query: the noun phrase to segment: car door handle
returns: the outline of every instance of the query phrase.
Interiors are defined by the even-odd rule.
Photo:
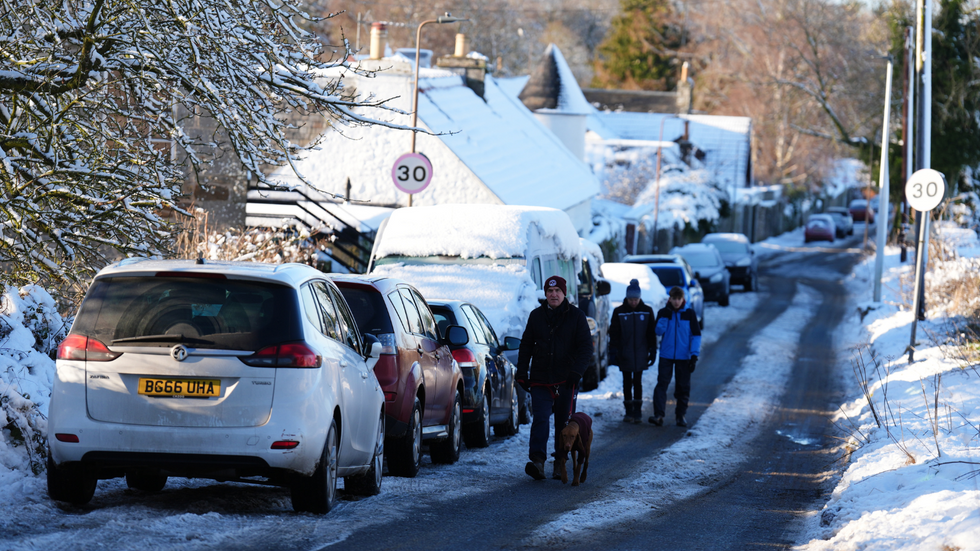
[[[369,377],[369,373],[366,371],[362,371],[361,373],[362,379],[366,379]]]
[[[423,350],[421,346],[419,345],[417,345],[417,354],[418,352],[419,356],[423,356]]]
[[[340,363],[340,367],[345,368],[346,368],[348,364],[346,360],[341,360]]]

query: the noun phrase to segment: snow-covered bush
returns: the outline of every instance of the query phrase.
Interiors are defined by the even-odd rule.
[[[202,257],[208,260],[239,261],[251,261],[277,264],[292,262],[314,265],[317,254],[317,246],[308,230],[295,228],[263,229],[258,228],[215,230],[208,228],[207,212],[197,209],[194,218],[186,218],[182,221],[183,231],[177,241],[176,254],[179,258],[193,258]]]
[[[704,169],[693,170],[672,167],[661,175],[659,182],[659,215],[656,222],[658,228],[675,228],[682,231],[685,227],[696,228],[716,224],[722,215],[723,206],[728,202],[727,192],[723,190],[711,171]],[[636,206],[647,205],[653,210],[657,201],[658,182],[654,179],[636,199]],[[655,213],[651,212],[643,217],[644,222],[652,226]]]

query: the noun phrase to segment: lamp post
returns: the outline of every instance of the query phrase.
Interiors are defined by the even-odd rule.
[[[411,153],[416,153],[416,139],[417,113],[419,87],[420,43],[421,34],[423,26],[432,23],[442,24],[468,21],[468,19],[454,17],[448,11],[444,16],[440,16],[435,19],[423,21],[417,28],[415,65],[414,80],[414,89],[412,111],[412,116]],[[412,207],[412,199],[413,195],[409,193],[409,202],[408,206]]]
[[[657,236],[658,226],[659,210],[660,182],[662,150],[662,144],[664,128],[664,124],[666,120],[675,118],[682,119],[682,116],[670,114],[672,115],[665,115],[661,120],[658,142],[655,187],[656,185],[655,196],[655,208],[653,230],[653,244],[654,252],[658,252],[658,234]]]
[[[889,179],[889,127],[893,64],[891,55],[884,57],[887,59],[886,80],[883,121],[879,178],[879,213],[885,220],[876,219],[877,229],[874,288],[873,297],[875,302],[881,302],[881,281],[888,226],[889,194],[890,190]],[[867,220],[864,225],[867,229]]]

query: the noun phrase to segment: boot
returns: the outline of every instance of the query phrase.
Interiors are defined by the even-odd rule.
[[[546,478],[544,472],[544,462],[530,461],[526,465],[525,470],[526,474],[527,474],[536,480],[543,480]]]
[[[634,424],[642,424],[642,418],[641,420],[643,400],[634,400],[634,409],[633,409],[631,422]]]
[[[624,404],[625,414],[622,422],[633,422],[633,417],[634,405],[633,407],[634,400],[624,400]]]

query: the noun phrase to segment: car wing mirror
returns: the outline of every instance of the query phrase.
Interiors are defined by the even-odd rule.
[[[599,296],[603,296],[607,295],[611,293],[611,287],[610,283],[606,280],[601,278],[597,280],[596,289],[596,294]]]
[[[379,359],[383,350],[383,346],[379,339],[374,334],[365,334],[364,337],[365,347],[368,351],[366,358],[367,366],[369,370],[373,370]]]
[[[521,343],[521,339],[516,337],[508,336],[504,338],[504,343],[503,350],[519,350]]]
[[[699,270],[698,272],[697,270],[694,274],[695,279],[700,279],[701,277]]]
[[[445,342],[451,346],[462,346],[468,343],[469,339],[466,328],[458,325],[451,325],[446,328],[446,335]]]

